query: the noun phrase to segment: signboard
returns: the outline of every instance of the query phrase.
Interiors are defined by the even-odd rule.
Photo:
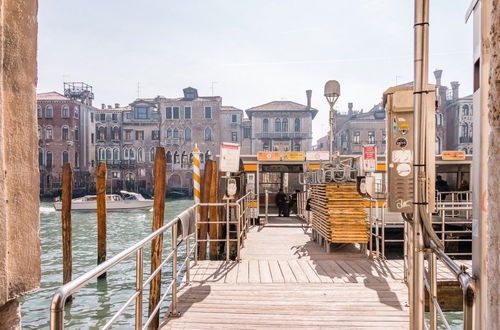
[[[281,159],[284,161],[303,161],[305,160],[305,156],[304,152],[283,152],[281,155]]]
[[[258,152],[257,156],[257,160],[262,161],[280,161],[281,159],[281,154],[278,152]]]
[[[223,142],[220,147],[220,163],[219,170],[222,172],[238,172],[239,170],[240,152],[240,148],[239,144],[229,143]]]
[[[327,151],[308,151],[310,152],[306,152],[306,160],[309,161],[328,161],[329,159],[329,152]]]
[[[364,145],[363,148],[362,152],[363,156],[363,168],[365,172],[372,172],[376,171],[377,165],[377,152],[376,145]]]
[[[442,154],[442,160],[465,160],[465,152],[463,151],[443,151]]]

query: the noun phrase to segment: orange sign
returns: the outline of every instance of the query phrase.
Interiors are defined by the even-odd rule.
[[[249,172],[255,172],[257,169],[257,165],[255,164],[244,164],[244,171]]]
[[[442,154],[442,160],[465,160],[465,152],[463,151],[443,151]]]
[[[258,152],[257,156],[257,160],[262,161],[279,161],[281,160],[281,156],[279,152]]]
[[[303,152],[284,152],[281,154],[282,160],[287,161],[301,161],[305,160],[305,153]]]

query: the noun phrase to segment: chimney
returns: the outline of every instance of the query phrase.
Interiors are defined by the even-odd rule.
[[[115,103],[115,108],[119,108],[120,106],[120,104],[119,103]]]
[[[112,109],[112,106],[110,105],[108,105],[108,109]]]
[[[307,102],[307,109],[309,110],[311,107],[311,102],[312,90],[306,90]]]
[[[436,80],[436,84],[438,87],[441,86],[441,80],[442,72],[444,71],[440,70],[436,70],[435,69],[434,74]]]
[[[354,103],[350,102],[348,104],[348,115],[351,116],[353,115],[353,104]]]
[[[101,109],[105,109],[106,107],[106,106],[103,102],[101,105]]]
[[[453,82],[450,82],[452,89],[452,100],[454,101],[458,100],[459,96],[459,86],[460,86],[459,82],[455,81],[451,81]]]

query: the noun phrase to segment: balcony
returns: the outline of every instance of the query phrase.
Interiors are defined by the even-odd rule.
[[[462,143],[472,143],[472,137],[459,137],[459,142]]]
[[[180,145],[180,138],[168,138],[165,140],[165,144],[168,145]]]
[[[303,139],[312,138],[312,134],[310,133],[298,132],[267,132],[263,133],[257,133],[255,134],[256,138],[267,139],[296,139],[298,138]]]

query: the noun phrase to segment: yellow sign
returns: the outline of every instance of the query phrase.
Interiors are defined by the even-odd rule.
[[[279,152],[258,152],[257,156],[257,160],[262,161],[277,161],[281,160],[281,156]]]
[[[255,172],[257,169],[257,165],[255,164],[244,164],[244,171],[249,172]]]
[[[465,152],[463,151],[443,151],[442,154],[442,160],[465,160]]]
[[[281,155],[282,160],[287,161],[304,161],[305,159],[305,153],[303,152],[283,152]]]

